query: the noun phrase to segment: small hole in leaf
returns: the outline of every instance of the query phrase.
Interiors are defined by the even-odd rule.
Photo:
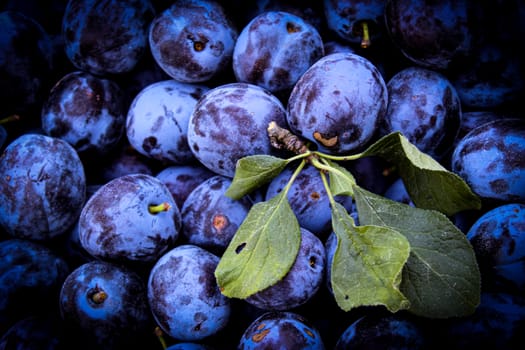
[[[344,299],[347,300],[349,299],[349,296],[347,295],[345,295]]]
[[[246,245],[246,243],[242,243],[236,247],[235,252],[238,254],[243,250]]]

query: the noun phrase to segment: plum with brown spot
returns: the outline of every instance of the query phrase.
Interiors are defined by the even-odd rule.
[[[270,311],[264,313],[258,317],[246,328],[239,341],[238,350],[263,349],[291,349],[314,350],[324,350],[325,346],[321,335],[317,329],[308,319],[297,313],[289,311]]]
[[[182,233],[189,243],[200,246],[221,256],[247,215],[253,204],[253,199],[249,196],[245,196],[237,200],[230,199],[225,194],[232,182],[231,178],[219,175],[215,175],[207,179],[194,188],[194,190],[189,194],[184,203],[181,210],[182,220]]]

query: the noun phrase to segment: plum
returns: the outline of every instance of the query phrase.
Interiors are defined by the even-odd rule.
[[[155,264],[150,271],[147,286],[149,304],[156,322],[165,333],[174,338],[181,341],[195,341],[202,340],[216,334],[226,327],[230,318],[231,308],[231,301],[221,293],[214,276],[214,271],[220,258],[205,249],[192,244],[181,244],[166,252]]]
[[[306,166],[299,174],[289,188],[287,198],[300,226],[323,239],[331,230],[331,225],[332,213],[329,198],[323,183],[318,169],[313,166]],[[277,195],[284,189],[293,173],[295,169],[292,167],[287,167],[278,175],[269,182],[264,199],[268,200]],[[353,211],[354,205],[353,201],[351,197],[342,195],[335,197],[336,201],[341,204],[349,211]]]
[[[147,298],[146,284],[144,279],[131,269],[111,263],[98,260],[94,260],[81,265],[72,271],[62,284],[59,300],[59,309],[61,317],[74,334],[80,334],[80,341],[87,342],[98,349],[122,349],[137,344],[153,324]]]
[[[465,180],[474,192],[485,202],[507,202],[512,201],[523,202],[525,198],[525,163],[523,155],[525,151],[525,124],[523,120],[518,118],[505,118],[482,124],[468,132],[456,145],[451,156],[451,169]]]
[[[425,68],[442,71],[451,66],[453,62],[467,56],[470,52],[471,47],[472,33],[469,23],[469,1],[446,0],[440,1],[416,0],[386,0],[384,14],[386,30],[391,40],[398,48],[412,63]]]
[[[168,166],[160,170],[155,176],[167,186],[180,210],[182,210],[182,207],[188,196],[197,186],[206,180],[215,175],[213,172],[199,163],[187,163],[189,164],[174,165]]]
[[[79,238],[82,246],[89,254],[100,259],[135,266],[147,265],[154,262],[174,245],[178,237],[181,226],[181,216],[170,192],[162,182],[153,176],[144,174],[130,174],[116,178],[103,185],[91,196],[82,209],[79,219]]]
[[[413,320],[409,318],[394,314],[376,314],[370,313],[359,318],[349,325],[346,329],[340,336],[333,350],[358,349],[425,349],[428,345],[425,341],[425,336],[421,327]]]
[[[381,134],[387,134],[397,131],[401,132],[405,137],[421,151],[428,154],[438,160],[442,158],[451,148],[453,143],[457,136],[461,120],[461,102],[455,89],[446,76],[436,71],[416,66],[412,66],[401,70],[388,80],[387,84],[388,94],[388,106],[381,125]]]
[[[388,99],[386,83],[376,66],[362,56],[351,53],[334,53],[322,57],[307,70],[296,83],[291,92],[287,106],[287,121],[292,132],[316,144],[321,151],[334,154],[345,153],[361,149],[367,145],[377,131],[380,121],[386,112]]]
[[[474,314],[466,317],[451,319],[445,327],[445,331],[440,340],[439,348],[466,349],[482,348],[501,349],[518,349],[525,339],[523,330],[523,326],[525,319],[525,299],[522,295],[510,294],[502,292],[491,292],[485,291],[481,293],[481,302]]]
[[[194,161],[194,157],[188,145],[187,135],[189,119],[198,100],[208,90],[207,86],[188,83],[183,83],[170,79],[148,85],[134,98],[127,112],[126,125],[126,134],[130,144],[140,153],[166,164],[183,164]]]
[[[236,82],[218,86],[205,93],[197,103],[190,118],[188,130],[188,143],[197,160],[216,174],[234,178],[236,164],[239,159],[246,156],[262,154],[273,155],[279,154],[271,145],[267,132],[267,128],[270,122],[274,121],[281,126],[286,125],[286,110],[281,101],[269,91],[253,84]]]
[[[273,285],[246,298],[245,301],[261,309],[271,311],[284,311],[293,309],[303,305],[313,298],[321,286],[324,280],[325,264],[325,249],[321,240],[308,230],[301,228],[301,244],[295,261],[288,273],[279,281]]]
[[[182,223],[182,228],[181,232],[189,243],[202,247],[217,255],[221,256],[247,215],[253,204],[253,200],[248,196],[235,200],[228,197],[224,194],[232,183],[232,178],[220,175],[214,175],[199,184],[190,192],[181,209]]]
[[[324,0],[323,5],[324,13],[328,28],[336,34],[339,38],[348,43],[357,44],[364,48],[368,48],[374,42],[383,35],[384,27],[384,10],[385,0],[363,1],[348,0],[342,1],[328,0]]]
[[[3,115],[19,114],[31,123],[25,123],[32,126],[40,121],[32,116],[37,115],[42,103],[45,99],[46,93],[51,84],[54,67],[54,49],[51,37],[35,19],[17,11],[4,10],[0,12],[0,60],[0,100]]]
[[[57,252],[42,244],[24,239],[14,238],[9,238],[0,242],[0,291],[0,335],[16,322],[28,317],[47,315],[55,311],[56,304],[62,284],[70,272],[69,264]]]
[[[131,71],[137,64],[148,49],[148,29],[151,21],[155,15],[154,9],[149,0],[127,0],[123,1],[109,0],[70,0],[65,9],[62,21],[62,32],[66,55],[74,66],[78,69],[98,75],[121,74]]]
[[[202,83],[210,80],[230,67],[235,43],[238,35],[238,31],[220,3],[213,0],[177,0],[169,7],[157,15],[150,24],[148,35],[150,50],[157,64],[171,77],[177,81],[191,83]]]
[[[308,319],[297,313],[289,311],[268,311],[255,319],[245,330],[239,342],[238,347],[239,350],[260,349],[273,349],[290,350],[294,349],[311,350],[324,350],[325,346],[322,338],[319,332],[311,323]]]
[[[41,117],[43,130],[46,135],[59,138],[69,143],[81,154],[85,152],[93,153],[99,156],[105,154],[116,146],[124,134],[125,120],[125,108],[123,91],[117,83],[112,80],[99,77],[86,72],[74,71],[63,76],[53,87],[43,105]]]
[[[494,208],[481,215],[473,224],[468,231],[466,236],[472,245],[484,280],[483,286],[485,290],[498,291],[512,293],[524,293],[525,286],[525,203],[509,203]]]
[[[86,179],[83,165],[75,149],[67,142],[57,138],[34,133],[25,133],[8,144],[0,158],[0,224],[11,236],[43,241],[58,237],[74,225],[84,204],[86,196]]]
[[[236,41],[233,53],[233,71],[237,81],[258,85],[276,94],[281,92],[288,93],[303,73],[316,61],[324,55],[323,41],[317,29],[306,20],[294,14],[282,11],[265,11],[252,19],[241,31]]]
[[[63,323],[58,315],[50,314],[42,314],[27,317],[20,320],[13,324],[4,334],[0,336],[0,350],[12,350],[10,349],[25,350],[37,349],[44,350],[59,350],[67,348],[67,334]]]

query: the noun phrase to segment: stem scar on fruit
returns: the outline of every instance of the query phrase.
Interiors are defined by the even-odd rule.
[[[324,146],[330,148],[336,146],[338,142],[338,137],[337,135],[330,138],[325,138],[320,132],[316,131],[313,134],[314,139],[321,143]]]

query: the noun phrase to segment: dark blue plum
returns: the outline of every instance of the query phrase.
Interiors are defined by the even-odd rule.
[[[488,110],[476,110],[472,111],[468,111],[462,112],[461,117],[461,121],[459,131],[454,143],[454,148],[460,140],[469,132],[473,129],[485,123],[493,121],[500,119],[505,119],[510,117],[506,113]]]
[[[189,194],[200,184],[216,174],[209,170],[209,169],[198,163],[192,163],[188,164],[167,166],[158,172],[155,177],[162,181],[167,186],[180,210],[181,210],[184,203]]]
[[[305,19],[294,14],[277,10],[263,12],[252,19],[241,31],[236,41],[233,53],[233,71],[237,81],[258,85],[276,94],[282,92],[288,93],[303,73],[315,62],[324,55],[324,47],[322,38],[316,28]]]
[[[43,130],[46,135],[62,139],[70,144],[80,153],[90,152],[102,156],[115,147],[124,134],[126,113],[125,108],[123,91],[116,82],[96,76],[86,72],[74,71],[63,76],[53,87],[43,105],[41,117]]]
[[[132,174],[118,177],[103,185],[91,196],[81,211],[79,222],[79,238],[83,248],[91,255],[100,259],[132,265],[142,265],[152,263],[173,246],[178,237],[181,226],[181,217],[180,212],[166,186],[154,176],[142,174]]]
[[[340,336],[333,350],[360,349],[385,349],[400,350],[425,349],[430,345],[425,342],[425,336],[423,330],[415,321],[396,314],[366,314],[350,324]]]
[[[189,243],[202,247],[219,256],[223,253],[240,226],[246,217],[253,204],[253,199],[249,196],[245,196],[235,201],[224,194],[231,185],[233,179],[220,175],[214,175],[199,184],[190,192],[183,205],[181,210],[182,222],[182,228],[181,232]]]
[[[436,71],[416,66],[412,66],[401,70],[388,80],[387,84],[388,92],[388,107],[382,123],[381,133],[386,134],[399,131],[421,151],[439,160],[450,150],[458,132],[461,120],[461,102],[455,89],[446,76]]]
[[[365,147],[375,134],[387,108],[387,89],[385,81],[376,66],[362,56],[351,53],[334,53],[323,57],[311,66],[301,77],[292,89],[287,106],[288,111],[287,120],[292,132],[316,144],[321,151],[334,154],[351,152]]]
[[[171,337],[181,341],[198,341],[212,336],[225,328],[230,320],[231,306],[230,300],[221,293],[215,279],[214,272],[219,261],[219,257],[200,247],[190,244],[182,244],[165,253],[155,264],[150,271],[147,287],[149,304],[156,322],[165,333]]]
[[[469,2],[465,0],[450,0],[438,1],[416,0],[386,0],[385,5],[385,26],[390,39],[409,60],[419,66],[435,70],[443,70],[449,67],[454,61],[462,58],[470,53],[472,34],[469,25]]]
[[[61,286],[70,272],[70,268],[65,260],[53,250],[42,244],[23,239],[13,238],[0,241],[0,334],[2,334],[16,322],[27,317],[46,314],[56,311],[56,307]]]
[[[62,33],[67,56],[76,68],[98,75],[120,74],[131,71],[143,56],[148,48],[148,28],[155,15],[154,9],[149,0],[127,0],[123,1],[109,0],[69,0],[62,21]]]
[[[285,350],[299,349],[304,350],[324,350],[325,346],[321,335],[317,329],[311,324],[309,320],[297,313],[286,311],[270,311],[263,314],[257,318],[247,327],[239,341],[238,350],[274,349]]]
[[[0,127],[0,150],[3,150],[3,147],[6,142],[8,138],[8,133],[6,129],[1,124]]]
[[[525,203],[510,203],[493,208],[478,218],[467,232],[467,236],[475,252],[483,279],[483,290],[499,291],[522,294],[525,290]]]
[[[290,187],[287,196],[288,201],[298,221],[300,226],[322,238],[331,231],[331,225],[332,213],[329,198],[318,169],[313,166],[308,166],[303,168]],[[287,167],[278,175],[269,182],[266,192],[266,201],[279,194],[286,186],[292,175],[295,170],[293,167]],[[353,211],[354,204],[352,198],[348,196],[335,196],[336,201],[343,205],[349,212]]]
[[[515,49],[511,46],[503,47],[498,43],[494,44],[488,43],[474,50],[470,58],[465,60],[459,67],[455,67],[454,72],[448,74],[452,83],[457,91],[459,97],[464,108],[477,109],[490,109],[499,108],[507,104],[517,102],[519,98],[523,96],[523,92],[525,88],[524,80],[518,77],[523,77],[525,73],[523,66],[523,58],[516,53]]]
[[[58,315],[50,314],[43,314],[41,315],[34,315],[20,320],[13,324],[4,334],[0,336],[0,350],[57,350],[66,349],[68,335],[62,321]]]
[[[525,159],[523,155],[525,151],[525,122],[521,119],[508,118],[485,123],[473,129],[460,140],[454,149],[451,158],[451,169],[466,181],[473,191],[482,199],[487,202],[523,202],[525,198]]]
[[[301,228],[301,244],[295,261],[288,273],[279,281],[271,286],[246,298],[245,301],[261,309],[271,311],[285,311],[293,309],[305,304],[314,297],[322,285],[324,280],[326,255],[323,243],[320,239],[308,230]]]
[[[193,153],[200,162],[209,169],[219,175],[234,177],[237,161],[245,156],[262,154],[275,155],[279,153],[271,146],[267,131],[268,126],[271,121],[275,121],[279,126],[286,127],[286,109],[278,98],[267,90],[256,85],[236,82],[218,86],[205,93],[202,98],[198,101],[190,118],[188,130],[188,142]]]
[[[398,202],[410,205],[411,206],[415,206],[407,191],[404,183],[402,179],[398,178],[387,188],[383,195],[386,198]]]
[[[213,0],[177,0],[169,7],[157,15],[151,23],[149,30],[149,43],[151,52],[156,62],[169,76],[178,81],[191,83],[206,82],[215,77],[231,66],[233,50],[238,34],[237,29],[220,3]]]
[[[157,172],[158,165],[156,161],[140,153],[130,145],[127,138],[123,138],[117,147],[104,157],[103,159],[95,158],[92,163],[86,165],[86,171],[90,174],[91,182],[103,184],[121,176],[133,174],[142,174],[154,176]]]
[[[486,292],[482,292],[480,302],[474,314],[469,316],[450,320],[445,328],[446,332],[440,340],[439,348],[446,349],[477,349],[481,348],[492,349],[520,349],[525,341],[524,325],[525,321],[525,301],[523,294],[519,295],[503,293]]]
[[[3,116],[14,114],[19,114],[33,126],[33,115],[37,115],[48,89],[52,85],[51,80],[54,67],[54,49],[51,38],[40,24],[32,18],[20,12],[6,10],[0,12],[0,92],[1,90],[0,101]]]
[[[145,156],[155,159],[165,164],[184,164],[195,160],[193,154],[189,148],[187,136],[189,119],[197,102],[208,89],[206,86],[180,82],[170,79],[148,85],[134,98],[127,112],[126,127],[126,134],[129,142],[137,151]]]
[[[323,0],[324,12],[328,28],[336,34],[341,39],[348,43],[357,44],[364,48],[368,48],[374,42],[383,35],[384,27],[384,12],[385,0],[362,1],[346,0],[342,1],[328,0]]]
[[[83,165],[75,149],[68,143],[60,139],[34,133],[27,133],[20,136],[8,144],[0,158],[0,224],[11,235],[15,237],[44,241],[64,234],[69,228],[73,226],[78,218],[86,197],[86,179]]]
[[[77,267],[67,276],[61,288],[59,300],[59,310],[62,318],[72,332],[79,335],[78,342],[86,342],[97,349],[122,349],[135,345],[153,329],[153,323],[147,299],[146,281],[133,270],[112,263],[95,260]]]

